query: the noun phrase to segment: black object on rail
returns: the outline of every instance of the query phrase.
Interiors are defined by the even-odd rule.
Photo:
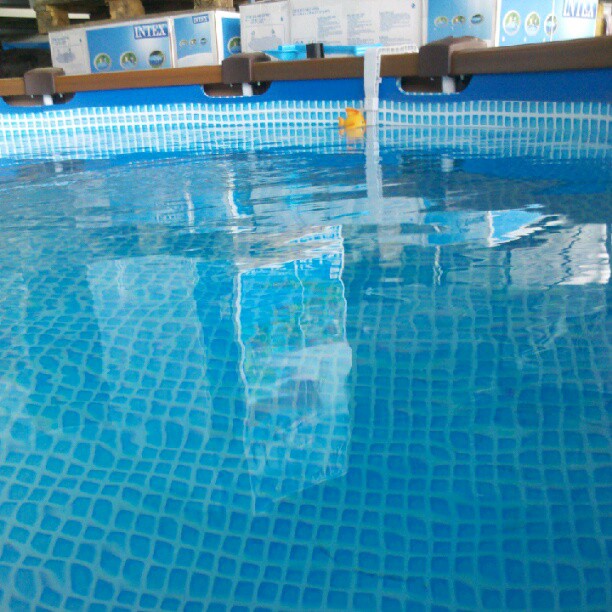
[[[325,57],[324,49],[324,45],[321,43],[310,43],[306,45],[306,55],[308,59],[321,59]]]

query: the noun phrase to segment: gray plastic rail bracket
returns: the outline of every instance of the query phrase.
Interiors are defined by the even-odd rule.
[[[450,75],[451,69],[452,56],[455,51],[473,49],[479,49],[486,48],[487,44],[484,40],[470,36],[462,37],[447,37],[427,44],[422,47],[419,52],[419,62],[418,69],[420,77],[442,77]]]
[[[270,61],[270,57],[264,53],[259,52],[255,53],[242,53],[236,54],[222,61],[222,83],[228,85],[242,83],[251,83],[256,80],[253,75],[253,65],[256,63]]]
[[[36,68],[29,71],[24,74],[24,83],[26,95],[40,96],[48,95],[52,95],[56,93],[55,77],[64,75],[64,70],[60,68]]]

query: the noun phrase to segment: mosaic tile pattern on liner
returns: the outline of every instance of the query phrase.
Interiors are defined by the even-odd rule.
[[[295,155],[286,183],[275,184],[274,163],[265,154],[158,162],[106,169],[96,184],[90,170],[65,173],[51,190],[55,164],[32,168],[44,214],[35,232],[23,232],[29,210],[18,185],[6,197],[0,264],[11,272],[0,277],[0,319],[9,323],[0,340],[3,404],[15,409],[3,414],[0,465],[0,609],[29,610],[33,601],[41,610],[209,610],[296,609],[424,610],[485,609],[608,609],[612,601],[612,582],[605,566],[612,547],[610,413],[605,403],[610,371],[605,224],[575,225],[559,217],[534,239],[507,249],[486,248],[490,217],[484,212],[454,210],[456,238],[467,232],[476,245],[435,243],[436,231],[393,234],[399,223],[409,224],[407,197],[365,203],[371,215],[344,214],[342,233],[327,190],[317,189],[295,210],[283,187],[296,192],[296,168],[304,167],[303,152]],[[315,393],[313,385],[269,384],[269,367],[300,368],[305,350],[332,393]],[[248,234],[206,230],[226,211],[224,189],[231,184],[233,204],[260,221],[249,244]],[[305,167],[309,181],[314,173],[365,198],[367,176],[344,175],[355,154],[349,150],[338,173],[324,165]],[[168,209],[179,209],[175,191],[189,184],[192,209],[203,211],[199,225],[190,220],[189,204],[168,223]],[[241,191],[235,176],[266,176],[278,192]],[[274,291],[304,296],[295,312],[274,307]],[[579,277],[594,265],[602,273],[593,283],[580,285]],[[303,330],[304,347],[287,352],[297,328]],[[301,405],[318,396],[315,419]],[[272,413],[264,407],[271,395],[283,411]],[[155,199],[138,186],[158,185]],[[157,183],[160,172],[169,177],[170,188]],[[302,234],[312,224],[322,239]],[[263,242],[276,246],[263,252],[252,247]],[[429,231],[440,217],[419,223]],[[345,382],[352,391],[349,398],[339,392]]]
[[[253,135],[280,128],[336,126],[338,117],[349,107],[362,107],[362,101],[348,100],[340,102],[325,102],[291,101],[256,103],[247,106],[229,103],[224,105],[182,104],[160,106],[118,107],[64,110],[60,108],[42,113],[0,113],[0,156],[8,156],[40,152],[47,155],[68,148],[101,153],[105,151],[120,152],[121,136],[130,135],[136,142],[135,146],[149,150],[178,150],[198,141],[214,146],[217,134],[229,131],[235,140],[249,141]],[[477,101],[452,103],[430,103],[420,102],[402,103],[381,101],[380,126],[399,125],[421,127],[503,129],[570,132],[583,141],[607,143],[612,123],[612,106],[600,103],[564,103]],[[102,137],[102,146],[95,144]]]
[[[550,312],[553,320],[567,305],[562,292],[549,293],[534,316],[530,304],[518,296],[502,311],[485,307],[492,292],[507,291],[503,278],[489,286],[476,265],[448,287],[428,293],[399,291],[396,301],[375,297],[389,279],[378,268],[376,281],[345,275],[342,282],[355,291],[366,281],[373,290],[361,308],[348,313],[354,352],[363,365],[355,370],[354,420],[337,410],[334,424],[320,420],[302,473],[277,474],[274,455],[262,480],[254,464],[249,420],[271,440],[283,423],[248,414],[240,389],[230,384],[240,355],[228,318],[218,319],[218,310],[231,286],[220,269],[190,260],[141,259],[126,265],[118,286],[105,260],[89,266],[88,277],[101,330],[93,336],[85,317],[79,327],[51,317],[37,333],[46,338],[38,372],[15,372],[23,389],[33,389],[25,414],[13,421],[1,472],[4,486],[0,505],[2,605],[19,611],[34,599],[47,609],[132,610],[222,609],[230,599],[238,609],[297,607],[301,609],[424,609],[434,604],[444,609],[523,609],[530,607],[597,610],[610,601],[609,584],[601,564],[606,554],[594,532],[606,493],[610,458],[601,435],[607,418],[596,405],[607,372],[594,366],[595,380],[580,384],[574,356],[587,350],[602,363],[605,347],[590,339],[605,337],[603,316],[594,316],[605,302],[605,287],[593,287],[581,301],[583,316],[574,322],[568,345],[555,345],[543,356],[537,338],[555,337],[554,326],[542,325],[541,312]],[[459,356],[474,337],[487,338],[492,351],[514,350],[523,368],[494,374],[483,355],[470,362]],[[125,350],[131,363],[155,363],[155,355],[141,350],[131,328],[136,317],[143,336],[168,349],[151,387],[151,365],[115,376]],[[507,397],[493,409],[487,406],[514,375],[517,387],[539,378],[547,382],[542,397]],[[457,356],[448,367],[465,373],[448,384],[445,370],[420,370],[422,351],[445,352]],[[431,273],[450,262],[416,250],[409,253],[418,273]],[[63,282],[83,281],[56,269],[40,276],[45,289],[64,293]],[[365,365],[375,350],[403,351],[395,371],[383,359],[373,371]],[[498,341],[489,325],[500,317],[512,321],[512,346]],[[479,406],[465,401],[470,379],[488,388]],[[440,312],[456,309],[464,314],[451,322],[442,315],[427,323],[433,299]],[[247,307],[259,309],[266,288],[258,278]],[[562,387],[552,381],[558,359],[569,367]],[[501,516],[528,539],[498,530]],[[569,517],[565,501],[568,492],[581,499]],[[87,362],[85,378],[75,378],[73,363]],[[133,285],[146,286],[151,295],[143,304]],[[491,251],[490,267],[499,265],[506,255]],[[197,283],[196,302],[181,281]],[[379,320],[399,322],[391,335]],[[465,320],[465,302],[474,307],[471,318]],[[86,401],[87,411],[80,413],[71,406]],[[199,319],[207,322],[201,333],[192,326]],[[583,419],[600,426],[584,432]],[[326,460],[325,448],[334,448],[333,461]],[[195,315],[196,304],[211,306]],[[459,281],[473,274],[470,286]],[[44,429],[45,421],[62,425]],[[554,595],[550,583],[563,587]]]

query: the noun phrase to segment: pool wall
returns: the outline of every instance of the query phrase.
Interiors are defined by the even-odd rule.
[[[139,135],[167,130],[188,133],[193,130],[240,128],[244,130],[265,130],[282,126],[319,127],[336,125],[338,117],[349,106],[362,107],[364,95],[363,82],[359,79],[274,82],[265,94],[248,98],[209,97],[200,86],[188,86],[80,93],[64,104],[50,107],[13,107],[0,100],[0,155],[7,156],[25,152],[31,147],[41,153],[57,150],[59,136],[65,147],[67,140],[108,132]],[[381,126],[434,126],[552,130],[579,130],[591,140],[607,142],[612,118],[612,69],[523,74],[475,75],[465,90],[454,94],[409,94],[401,91],[396,78],[385,78],[381,84],[379,122]]]

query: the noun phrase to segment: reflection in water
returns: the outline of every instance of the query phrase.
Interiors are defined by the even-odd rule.
[[[351,350],[346,339],[346,304],[342,279],[344,253],[340,227],[330,227],[291,241],[301,248],[300,259],[285,261],[241,261],[237,287],[236,323],[243,352],[241,363],[248,412],[245,437],[246,453],[254,489],[276,499],[306,487],[346,473],[349,436],[349,415],[346,382],[351,366]]]
[[[610,461],[609,345],[610,229],[599,203],[609,196],[604,182],[586,179],[608,173],[604,160],[556,163],[536,158],[492,163],[490,158],[384,146],[370,140],[343,150],[339,146],[198,157],[140,158],[54,167],[25,162],[19,171],[29,184],[8,178],[0,187],[0,458],[0,607],[86,608],[92,604],[137,609],[198,609],[235,602],[248,608],[384,609],[397,607],[609,609],[612,598],[604,572]]]
[[[195,288],[199,281],[196,260],[178,257],[154,255],[113,260],[98,260],[88,265],[87,278],[92,297],[102,352],[101,378],[115,390],[112,404],[120,404],[122,399],[129,407],[129,413],[117,405],[115,415],[123,425],[129,417],[130,432],[138,432],[138,427],[154,416],[164,425],[186,411],[187,406],[204,410],[205,420],[197,424],[205,436],[209,428],[210,413],[205,409],[211,404],[207,378],[207,348],[194,297]],[[174,407],[170,410],[160,409],[166,402]]]
[[[543,285],[549,287],[562,284],[569,285],[607,284],[610,280],[610,261],[606,243],[610,240],[608,227],[603,224],[588,224],[573,226],[563,219],[559,219],[549,225],[550,234],[541,238],[537,247],[526,246],[513,249],[510,273],[513,285],[525,287]],[[542,270],[546,272],[542,280]]]
[[[25,339],[26,330],[28,291],[23,275],[20,270],[8,270],[0,276],[0,451],[0,461],[4,458],[9,451],[30,446],[34,432],[26,410],[27,401],[33,389],[31,382],[21,376],[21,369],[27,360],[28,350]]]

